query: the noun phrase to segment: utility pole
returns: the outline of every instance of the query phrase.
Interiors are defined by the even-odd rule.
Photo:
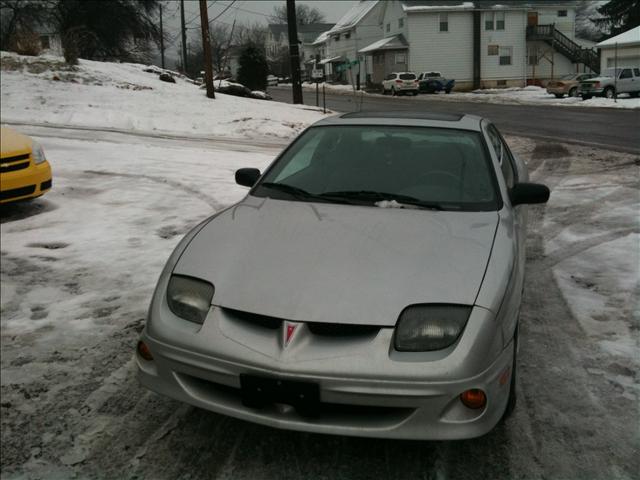
[[[302,104],[303,102],[301,79],[300,69],[299,52],[295,5],[295,0],[287,0],[287,19],[288,27],[289,49],[291,66],[293,93],[293,104]]]
[[[165,62],[164,35],[163,26],[162,7],[162,3],[159,3],[160,26],[160,39],[161,61],[161,65],[164,70],[165,67]]]
[[[183,69],[183,73],[186,73],[187,69],[187,51],[186,32],[185,23],[184,4],[184,0],[179,0],[181,1],[180,5],[181,9],[181,22],[182,52],[183,60],[182,64]]]
[[[206,0],[200,0],[199,4],[200,8],[201,27],[202,33],[203,50],[205,65],[205,73],[206,95],[209,98],[215,99],[215,95],[213,81],[213,77],[210,40],[209,35],[209,26]]]

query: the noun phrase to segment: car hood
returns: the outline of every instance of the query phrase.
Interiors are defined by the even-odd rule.
[[[393,326],[406,306],[419,303],[452,303],[473,305],[485,272],[498,222],[498,212],[457,212],[388,208],[288,201],[248,196],[244,201],[218,215],[197,234],[176,264],[173,272],[209,280],[215,287],[213,305],[296,321],[304,321]]]
[[[584,80],[580,83],[593,83],[603,81],[613,80],[613,77],[610,77],[603,76],[599,77],[595,77],[585,80]]]

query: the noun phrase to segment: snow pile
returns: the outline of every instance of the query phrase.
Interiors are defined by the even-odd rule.
[[[545,88],[533,86],[522,87],[515,87],[500,89],[495,88],[478,90],[471,92],[458,92],[454,91],[448,94],[441,93],[437,100],[492,103],[561,106],[582,107],[601,107],[635,109],[640,108],[640,98],[630,98],[628,94],[621,94],[617,100],[595,97],[588,100],[583,100],[579,97],[571,97],[557,98],[552,94],[547,93]],[[432,95],[421,95],[415,98],[428,101],[433,98]]]
[[[0,58],[2,65],[0,84],[2,107],[2,122],[45,123],[60,125],[125,129],[134,131],[252,138],[267,137],[290,138],[310,124],[322,118],[323,114],[314,108],[276,103],[266,104],[260,101],[220,94],[213,100],[207,99],[202,91],[190,81],[177,75],[175,84],[159,81],[157,73],[143,71],[149,66],[137,64],[100,62],[81,60],[77,67],[68,67],[61,58],[50,56],[28,57],[2,52]]]

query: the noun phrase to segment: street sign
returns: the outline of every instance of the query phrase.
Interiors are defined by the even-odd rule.
[[[324,75],[324,73],[322,69],[313,69],[311,74],[312,78],[317,79],[321,79]]]

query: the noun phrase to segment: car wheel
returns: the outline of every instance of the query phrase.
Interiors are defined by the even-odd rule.
[[[610,99],[614,98],[615,94],[615,91],[613,87],[606,87],[604,91],[604,96],[609,99]]]
[[[445,94],[450,94],[451,93],[451,89],[447,89],[446,91],[445,89]]]
[[[564,96],[564,94],[556,94],[558,93],[554,94],[556,98],[563,98]]]
[[[577,97],[578,93],[578,91],[577,87],[572,87],[569,91],[568,93],[569,97]]]
[[[517,362],[518,340],[518,329],[517,327],[514,336],[514,353],[513,358],[512,369],[509,394],[507,403],[505,411],[502,417],[501,421],[503,421],[510,417],[514,410],[516,406],[517,372]]]
[[[587,100],[591,98],[591,95],[587,95],[583,94],[581,96],[582,100]]]
[[[414,91],[413,94],[413,96],[417,96],[419,92],[418,91]]]
[[[392,96],[397,96],[397,92],[395,88],[393,86],[391,90]]]
[[[640,91],[635,91],[637,92],[630,92],[629,94],[631,98],[638,98],[636,97],[640,96]]]

